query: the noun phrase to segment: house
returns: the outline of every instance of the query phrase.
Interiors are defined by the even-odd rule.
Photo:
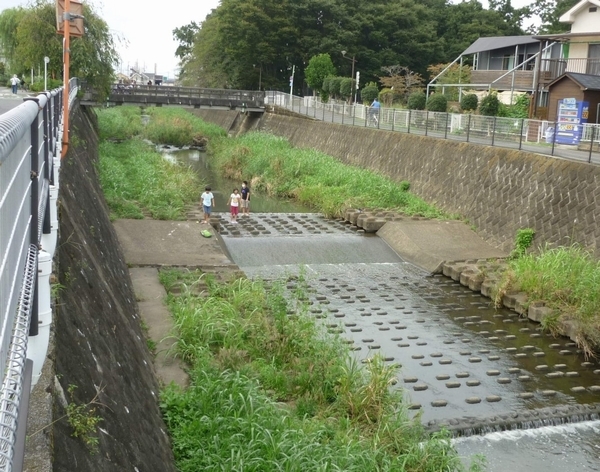
[[[559,18],[561,22],[571,25],[570,32],[550,35],[491,37],[480,38],[468,47],[452,64],[459,62],[462,66],[465,57],[472,60],[471,80],[469,84],[443,84],[478,90],[491,90],[529,93],[534,95],[533,114],[543,119],[548,118],[550,84],[556,84],[556,80],[568,72],[595,76],[600,75],[600,0],[582,0]],[[428,94],[431,87],[438,87],[443,85],[435,83],[445,70],[430,82],[427,87]],[[559,85],[557,89],[564,89],[565,85]]]
[[[542,42],[553,42],[561,45],[561,58],[549,60],[540,62],[540,76],[534,113],[537,117],[550,119],[556,115],[556,105],[558,98],[551,97],[551,93],[562,94],[568,88],[582,87],[588,89],[589,84],[594,87],[600,74],[600,0],[582,0],[560,17],[560,21],[571,25],[570,32],[561,34],[535,36]],[[594,108],[599,104],[597,100],[590,103],[590,107]],[[592,90],[587,90],[588,97],[593,97]],[[566,75],[566,80],[556,80]],[[545,72],[550,80],[544,80]]]

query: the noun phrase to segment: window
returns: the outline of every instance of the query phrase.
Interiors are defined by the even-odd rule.
[[[510,55],[504,55],[502,61],[502,70],[509,70],[513,68],[514,66],[514,56]]]
[[[597,7],[590,7],[588,11],[591,13],[597,12]]]

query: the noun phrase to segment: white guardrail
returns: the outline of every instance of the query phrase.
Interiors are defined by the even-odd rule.
[[[52,271],[52,261],[56,246],[58,225],[56,204],[58,192],[62,134],[63,108],[63,88],[26,98],[23,103],[0,116],[0,380],[0,471],[13,472],[22,470],[23,464],[29,396],[30,391],[40,377],[47,351],[52,318],[50,288],[50,275]],[[77,94],[77,80],[72,78],[70,85],[69,107],[73,102]]]
[[[580,136],[575,145],[564,145],[555,131],[558,123],[542,120],[496,117],[469,114],[447,113],[391,108],[382,108],[374,110],[367,106],[360,104],[351,105],[344,102],[333,100],[324,104],[318,97],[300,97],[281,92],[272,91],[265,94],[265,104],[278,106],[312,118],[341,124],[375,128],[387,130],[494,146],[518,149],[576,160],[592,162],[600,163],[600,124],[587,123],[579,126]]]

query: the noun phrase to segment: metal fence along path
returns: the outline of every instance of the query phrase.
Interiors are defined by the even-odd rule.
[[[446,113],[381,107],[374,115],[368,106],[343,103],[323,103],[316,97],[299,97],[281,92],[266,92],[265,104],[279,106],[300,114],[324,121],[347,125],[366,127],[465,142],[482,145],[515,149],[584,162],[600,164],[600,124],[580,124],[580,138],[577,145],[561,144],[555,131],[560,123],[540,120],[494,117],[470,114]]]
[[[29,392],[39,377],[46,355],[52,318],[50,288],[50,279],[52,260],[56,245],[57,225],[56,197],[58,192],[58,168],[60,164],[63,116],[63,88],[25,98],[24,102],[0,116],[0,374],[1,378],[0,397],[0,471],[21,471],[23,460],[29,396]],[[77,83],[72,80],[68,103],[73,103],[77,93]]]

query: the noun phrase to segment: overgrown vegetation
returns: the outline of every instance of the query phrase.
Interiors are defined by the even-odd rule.
[[[513,250],[510,255],[510,258],[515,259],[522,257],[531,246],[535,235],[535,231],[530,228],[524,228],[518,230],[515,238],[515,246]]]
[[[568,247],[550,248],[542,248],[538,254],[525,254],[518,258],[511,260],[500,286],[503,291],[511,290],[527,292],[530,300],[543,300],[546,306],[554,310],[556,316],[546,322],[556,327],[556,321],[576,320],[580,327],[581,337],[579,343],[589,356],[600,347],[600,324],[597,317],[600,312],[600,262],[595,259],[593,255],[578,245]]]
[[[275,196],[292,198],[328,216],[340,216],[346,208],[378,208],[395,209],[408,215],[418,215],[437,218],[449,216],[410,193],[396,182],[370,171],[345,165],[332,157],[311,149],[294,149],[287,140],[264,133],[253,132],[234,139],[220,140],[211,143],[210,150],[224,175],[236,180],[251,180],[251,187]]]
[[[217,125],[205,122],[194,116],[190,112],[178,107],[170,108],[163,108],[151,107],[146,109],[146,113],[150,114],[150,120],[143,132],[143,136],[154,143],[166,144],[176,146],[182,146],[198,144],[202,143],[204,139],[208,139],[226,135],[225,131]]]
[[[306,307],[302,302],[307,290],[302,279],[289,279],[299,289],[291,295],[278,283],[267,288],[263,282],[239,279],[226,284],[207,283],[209,294],[194,296],[190,272],[180,276],[191,289],[178,296],[169,295],[169,305],[173,313],[179,338],[177,345],[178,352],[190,365],[191,385],[184,391],[172,385],[162,393],[161,404],[173,443],[178,469],[184,472],[203,470],[268,470],[311,471],[322,470],[367,471],[394,470],[430,472],[462,470],[461,464],[445,432],[427,437],[418,421],[410,421],[402,407],[400,392],[389,389],[395,378],[395,368],[376,356],[362,368],[351,358],[347,347],[339,339],[330,337],[306,313]],[[173,285],[182,273],[170,270],[161,272],[161,279]]]
[[[140,107],[123,107],[98,110],[99,127],[101,140],[99,147],[99,170],[101,183],[111,214],[111,218],[132,218],[139,219],[149,216],[156,219],[178,220],[185,217],[186,205],[198,199],[200,185],[197,174],[190,169],[167,160],[143,139],[162,144],[187,145],[193,144],[194,140],[209,139],[225,135],[225,131],[215,125],[206,123],[182,109],[151,108],[147,110],[151,120],[147,126],[143,126]]]

